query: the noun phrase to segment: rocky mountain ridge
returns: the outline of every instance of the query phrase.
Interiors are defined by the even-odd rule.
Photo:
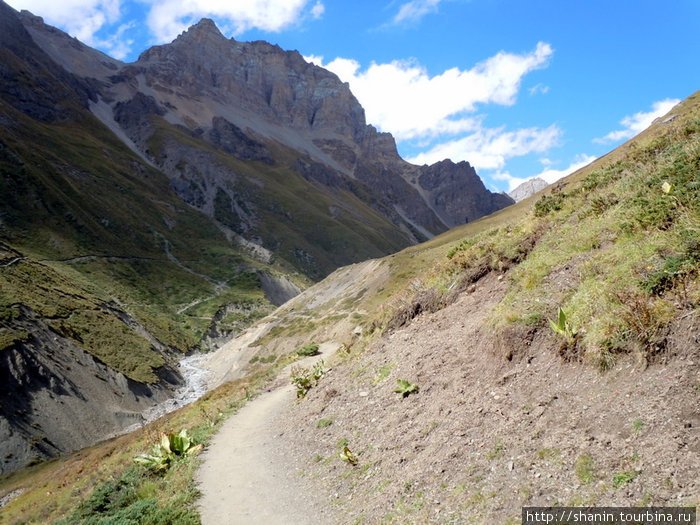
[[[93,104],[93,112],[109,125],[113,120],[144,155],[164,169],[173,180],[201,185],[201,181],[185,170],[159,162],[146,143],[154,130],[145,121],[150,116],[157,116],[190,135],[221,148],[221,128],[229,137],[224,149],[238,158],[274,163],[266,143],[278,143],[301,153],[307,164],[318,164],[320,169],[358,182],[380,200],[372,206],[403,231],[404,243],[428,238],[449,228],[497,210],[512,203],[506,195],[489,193],[468,163],[454,164],[447,160],[432,166],[414,166],[399,158],[393,137],[367,124],[363,109],[346,84],[341,82],[335,74],[309,63],[297,51],[285,51],[266,42],[241,42],[225,38],[210,19],[202,19],[170,44],[155,46],[143,52],[134,64],[121,64],[85,47],[71,46],[71,52],[60,57],[61,63],[70,71],[85,78],[96,78],[102,82],[99,104]],[[65,37],[25,11],[22,21],[50,55],[66,49]],[[178,153],[169,147],[160,155],[170,158]],[[212,208],[213,198],[204,196],[208,208]],[[455,195],[448,205],[445,195]],[[222,188],[227,184],[219,180],[215,184]]]

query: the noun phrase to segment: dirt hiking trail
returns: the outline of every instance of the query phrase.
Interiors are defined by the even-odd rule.
[[[298,466],[287,452],[289,445],[278,421],[293,407],[296,397],[294,388],[289,382],[288,373],[285,369],[270,389],[244,406],[239,412],[228,419],[214,437],[202,456],[202,461],[195,478],[202,493],[198,505],[203,525],[292,525],[330,525],[340,522],[327,501],[319,496],[320,492],[308,478],[302,476]],[[303,360],[302,364],[306,366],[314,361]]]

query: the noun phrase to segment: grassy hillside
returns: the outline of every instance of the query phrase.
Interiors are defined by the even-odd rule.
[[[209,327],[212,318],[222,306],[236,304],[248,310],[265,310],[268,306],[254,272],[258,269],[275,270],[255,261],[230,243],[207,217],[182,203],[172,192],[165,177],[140,161],[89,115],[58,123],[42,123],[30,118],[1,103],[0,111],[13,125],[4,128],[0,153],[0,190],[3,195],[0,235],[8,252],[17,252],[22,261],[1,267],[3,310],[23,305],[61,325],[59,333],[68,334],[109,365],[129,359],[120,354],[130,345],[117,344],[113,334],[129,329],[106,308],[106,304],[133,317],[163,344],[183,352],[195,346]],[[115,368],[136,380],[155,379],[150,372],[134,374],[142,358],[135,358],[137,362]],[[61,297],[78,297],[91,305],[72,304],[57,312]],[[148,344],[139,334],[131,333],[135,349]]]
[[[361,323],[364,334],[381,334],[406,324],[417,314],[443,309],[483,276],[491,272],[507,276],[508,292],[489,318],[489,329],[499,332],[550,332],[549,319],[557,320],[560,307],[571,332],[561,337],[561,352],[567,359],[580,360],[605,369],[621,354],[634,353],[641,362],[663,357],[666,334],[678,320],[696,310],[700,293],[697,282],[698,252],[698,160],[700,112],[700,95],[694,94],[676,108],[669,117],[604,157],[527,200],[385,258],[373,265],[369,281],[353,274],[357,287],[342,282],[352,270],[343,269],[278,310],[267,332],[258,342],[261,353],[283,353],[307,339],[322,340],[330,335],[350,341],[353,328]]]
[[[365,267],[360,276],[352,275],[360,290],[344,281],[352,271],[344,269],[282,308],[257,352],[279,352],[307,340],[345,342],[322,378],[276,427],[286,438],[297,470],[324,495],[335,495],[334,506],[353,523],[519,523],[521,506],[696,505],[700,494],[697,480],[698,456],[699,351],[700,95],[696,93],[641,135],[602,159],[519,205]],[[300,335],[294,329],[302,319],[310,329]],[[355,455],[355,464],[348,463],[345,446]]]
[[[547,329],[549,319],[555,319],[561,307],[571,332],[563,337],[561,353],[567,358],[586,360],[604,369],[613,364],[616,354],[633,352],[642,360],[652,360],[664,352],[666,332],[680,317],[695,310],[700,302],[697,271],[700,260],[700,96],[696,93],[672,111],[672,115],[619,149],[528,200],[464,228],[458,228],[423,245],[407,250],[392,264],[419,278],[418,292],[399,291],[393,302],[423,303],[421,310],[432,310],[446,304],[485,272],[509,270],[509,292],[491,316],[490,325],[498,331],[509,327]],[[382,327],[393,324],[405,314],[399,306],[374,322]],[[433,261],[430,269],[413,270],[415,260]]]

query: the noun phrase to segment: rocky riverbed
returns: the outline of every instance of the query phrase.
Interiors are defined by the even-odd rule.
[[[120,432],[119,435],[127,433],[132,431],[196,400],[208,391],[207,382],[212,372],[202,367],[207,357],[207,354],[195,354],[184,358],[178,363],[178,369],[180,373],[185,380],[185,384],[177,390],[174,396],[147,409],[142,414],[142,421],[127,428]]]

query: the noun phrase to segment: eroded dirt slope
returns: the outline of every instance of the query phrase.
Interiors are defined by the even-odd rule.
[[[700,337],[697,314],[688,315],[675,326],[665,357],[643,370],[623,357],[613,369],[603,373],[590,366],[564,362],[557,352],[557,341],[549,330],[511,332],[496,338],[484,322],[490,309],[504,296],[507,281],[490,273],[450,306],[434,314],[421,314],[408,326],[378,340],[358,357],[342,357],[307,396],[288,411],[280,411],[276,425],[279,447],[284,447],[292,468],[312,482],[332,506],[344,514],[345,523],[519,523],[521,505],[697,505],[700,495],[697,473],[700,465],[700,354]],[[405,398],[394,392],[399,378],[417,384],[420,391]],[[338,454],[346,444],[359,460],[355,467],[342,460]]]

